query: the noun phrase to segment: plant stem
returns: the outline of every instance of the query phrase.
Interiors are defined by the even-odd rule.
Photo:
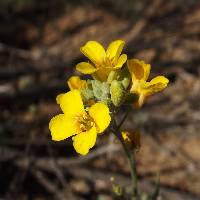
[[[136,164],[134,152],[130,152],[129,148],[125,144],[120,131],[118,126],[117,125],[115,120],[113,120],[113,129],[115,130],[111,131],[114,133],[121,143],[125,153],[129,162],[131,174],[132,186],[132,190],[133,194],[132,195],[134,199],[137,199],[138,197],[138,192],[137,181],[137,177]]]
[[[117,127],[118,129],[119,130],[128,116],[131,111],[131,107],[130,109],[128,109],[126,113]]]

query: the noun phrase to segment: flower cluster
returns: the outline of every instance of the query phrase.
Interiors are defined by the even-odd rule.
[[[84,74],[91,75],[92,78],[87,80],[82,80],[77,76],[72,76],[67,82],[70,89],[69,92],[58,95],[56,99],[61,108],[63,114],[59,114],[52,118],[49,124],[49,128],[52,136],[52,140],[59,141],[71,137],[72,139],[75,150],[82,155],[86,155],[93,146],[95,145],[97,136],[105,131],[110,125],[115,109],[123,104],[130,104],[136,107],[141,107],[149,96],[164,89],[169,82],[167,78],[163,76],[158,76],[147,82],[150,73],[151,65],[137,59],[133,59],[127,60],[127,55],[122,53],[125,42],[121,40],[117,40],[112,42],[111,42],[106,51],[97,41],[90,41],[80,48],[81,52],[91,61],[85,62],[81,62],[76,65],[76,70]],[[127,142],[132,140],[132,139],[129,135],[124,133],[123,136]]]

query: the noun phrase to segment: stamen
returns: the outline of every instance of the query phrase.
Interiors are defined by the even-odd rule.
[[[108,56],[106,57],[105,57],[103,62],[105,66],[113,67],[115,64],[115,58],[109,58]]]
[[[86,113],[82,113],[84,114],[81,114],[75,117],[77,124],[77,125],[80,130],[81,131],[83,132],[88,130],[92,128],[94,126],[94,122],[92,118]]]

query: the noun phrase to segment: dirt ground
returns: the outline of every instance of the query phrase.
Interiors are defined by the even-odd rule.
[[[133,110],[124,126],[125,129],[141,130],[141,148],[137,155],[137,165],[141,189],[145,191],[151,191],[154,187],[158,171],[161,178],[161,200],[200,200],[200,0],[132,0],[74,1],[57,1],[42,1],[35,5],[32,1],[15,6],[5,4],[0,10],[0,105],[1,109],[0,126],[0,200],[24,200],[28,199],[39,200],[49,199],[90,200],[114,200],[111,189],[110,177],[114,176],[122,186],[130,186],[130,175],[128,165],[120,146],[111,135],[105,134],[98,138],[97,145],[87,157],[78,157],[69,140],[57,143],[50,140],[48,125],[50,118],[60,112],[55,100],[56,95],[68,90],[66,80],[73,74],[78,74],[74,69],[75,64],[81,60],[85,59],[78,49],[88,40],[96,40],[106,45],[114,39],[122,39],[126,41],[125,52],[131,57],[139,58],[152,65],[152,77],[159,74],[167,76],[170,80],[169,86],[165,91],[150,98],[141,110]],[[121,116],[125,113],[122,109]]]

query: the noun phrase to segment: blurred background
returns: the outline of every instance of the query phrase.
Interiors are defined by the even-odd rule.
[[[160,172],[161,180],[161,200],[200,200],[200,65],[200,0],[54,0],[44,1],[28,0],[0,0],[0,105],[1,109],[0,122],[0,199],[4,200],[43,200],[47,199],[70,200],[114,200],[111,189],[110,177],[114,176],[117,182],[124,186],[130,186],[129,167],[120,146],[113,137],[106,134],[98,138],[97,144],[87,157],[80,157],[75,153],[70,140],[57,143],[51,140],[48,124],[51,117],[60,112],[55,100],[57,94],[68,91],[66,80],[73,74],[78,74],[74,69],[75,64],[85,59],[78,49],[89,40],[96,40],[107,46],[112,40],[121,39],[127,41],[124,51],[130,57],[141,59],[152,65],[152,77],[161,74],[167,76],[170,80],[169,86],[165,91],[150,98],[143,108],[139,111],[133,111],[124,125],[124,129],[141,130],[141,148],[137,155],[138,170],[141,188],[145,191],[151,191],[155,184],[157,172]],[[122,109],[121,116],[124,114]]]

